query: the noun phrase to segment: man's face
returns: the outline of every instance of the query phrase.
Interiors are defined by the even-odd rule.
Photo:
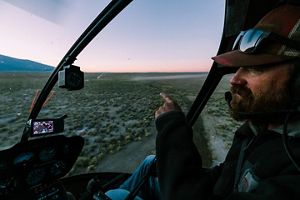
[[[276,119],[265,119],[265,116],[257,113],[264,113],[276,111],[286,108],[290,96],[288,87],[290,74],[292,66],[287,64],[278,65],[269,67],[260,66],[256,67],[240,67],[230,81],[231,87],[232,99],[230,103],[231,107],[231,114],[234,119],[239,120],[243,120],[247,119],[263,121],[267,120],[272,122],[273,120],[276,121]],[[244,115],[247,114],[251,114],[251,113],[256,115]]]

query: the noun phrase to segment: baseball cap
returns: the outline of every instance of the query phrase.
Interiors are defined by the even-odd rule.
[[[274,9],[264,16],[255,26],[251,33],[252,33],[251,39],[255,38],[259,39],[259,37],[252,37],[253,35],[258,36],[253,34],[253,30],[258,30],[261,32],[265,32],[280,36],[282,38],[289,40],[290,43],[295,43],[292,48],[291,45],[278,41],[273,41],[268,43],[268,45],[262,45],[258,52],[250,52],[238,50],[233,50],[216,56],[212,58],[215,62],[224,66],[231,67],[253,66],[269,64],[281,62],[286,61],[291,59],[300,58],[300,44],[298,48],[298,44],[300,43],[300,6],[296,6],[287,4],[278,7]],[[237,37],[242,36],[236,39],[239,40],[244,36],[246,31],[244,31]],[[248,44],[257,45],[258,41],[253,42],[248,42]],[[268,33],[263,36],[267,37]]]

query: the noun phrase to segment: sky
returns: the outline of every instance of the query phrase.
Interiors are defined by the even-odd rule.
[[[90,72],[197,72],[208,71],[212,63],[211,57],[216,55],[221,38],[223,27],[225,4],[225,0],[135,0],[127,7],[109,24],[97,36],[81,53],[74,64],[81,67],[81,71]],[[58,64],[68,50],[85,29],[110,1],[106,0],[45,0],[41,1],[33,0],[0,0],[0,23],[1,27],[0,38],[0,54],[18,58],[31,60],[54,66]]]

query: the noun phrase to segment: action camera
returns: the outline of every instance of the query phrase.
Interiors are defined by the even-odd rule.
[[[64,70],[60,71],[58,75],[58,84],[60,88],[65,88],[69,90],[78,90],[83,88],[84,84],[84,73],[79,69],[81,68],[73,65],[69,65],[64,67]]]

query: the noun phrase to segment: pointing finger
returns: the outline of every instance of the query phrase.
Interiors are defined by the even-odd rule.
[[[163,99],[164,101],[168,103],[172,103],[173,101],[170,97],[170,96],[162,92],[161,91],[160,95]]]

